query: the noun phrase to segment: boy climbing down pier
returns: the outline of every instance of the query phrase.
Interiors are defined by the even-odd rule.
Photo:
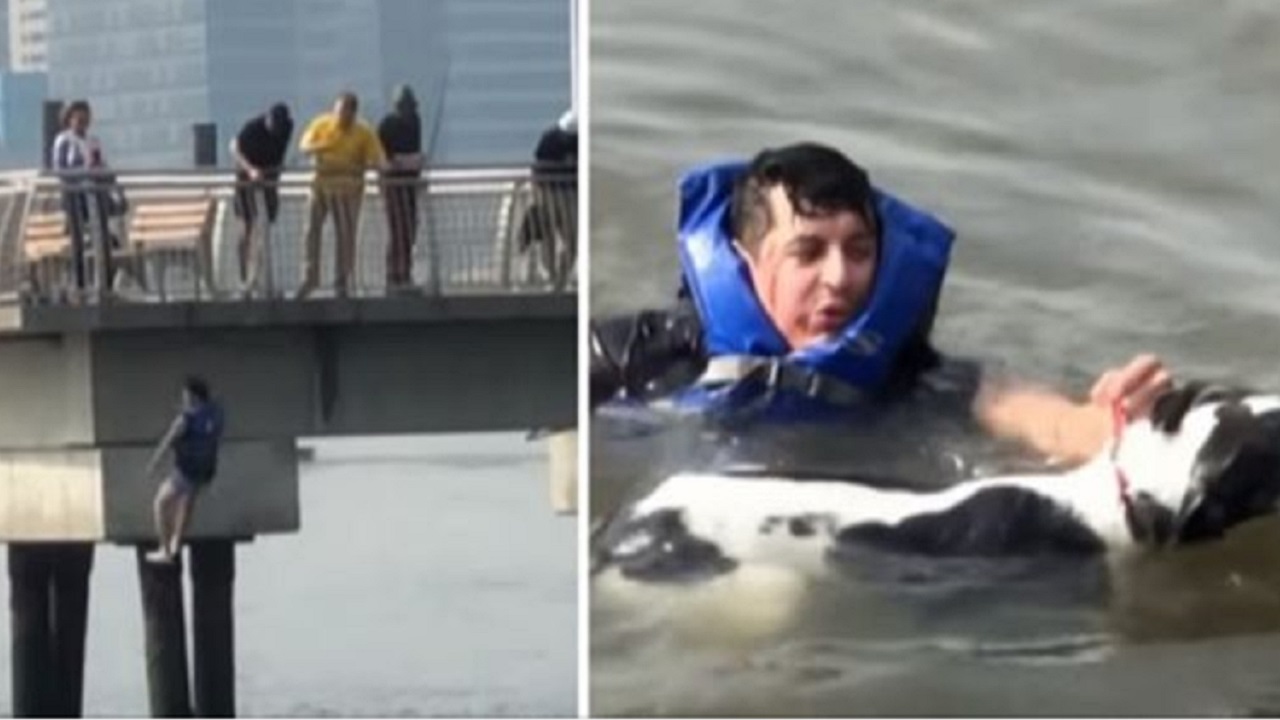
[[[216,474],[219,445],[223,428],[222,409],[211,399],[208,385],[202,378],[192,376],[183,383],[180,412],[157,447],[148,465],[148,477],[156,478],[161,461],[171,450],[173,459],[172,469],[160,486],[155,498],[153,508],[159,548],[146,556],[148,560],[158,563],[172,563],[180,551],[182,538],[192,511],[196,495],[211,482]]]

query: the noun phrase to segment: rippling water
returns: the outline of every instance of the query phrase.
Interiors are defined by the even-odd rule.
[[[875,181],[934,211],[960,231],[935,338],[944,350],[1004,364],[1023,375],[1078,390],[1095,372],[1143,350],[1159,352],[1180,372],[1280,389],[1280,246],[1275,202],[1280,196],[1275,149],[1280,143],[1280,6],[1263,0],[1204,3],[1195,0],[926,2],[922,0],[805,0],[784,2],[649,0],[592,4],[592,308],[598,314],[666,303],[678,274],[671,236],[674,176],[689,163],[806,138],[840,146],[869,168]],[[966,584],[841,577],[805,589],[798,621],[764,632],[715,637],[698,612],[723,612],[725,605],[708,598],[700,610],[651,597],[637,608],[597,595],[592,612],[592,706],[600,713],[819,713],[1232,714],[1280,710],[1280,561],[1273,558],[1280,530],[1264,523],[1222,545],[1104,573],[1088,568]],[[592,464],[593,512],[600,513],[630,484],[670,470],[693,441],[684,436],[621,440],[597,425]],[[759,629],[758,613],[739,621]]]
[[[316,461],[301,467],[302,533],[261,538],[238,549],[236,588],[238,713],[253,716],[571,716],[577,709],[576,521],[553,514],[548,506],[545,445],[514,434],[318,441]],[[92,578],[85,695],[86,715],[145,716],[148,712],[136,564],[132,550],[100,546]],[[9,682],[0,682],[0,709],[9,712]],[[8,678],[9,652],[0,650],[0,678]],[[8,648],[8,622],[0,624],[0,648]]]

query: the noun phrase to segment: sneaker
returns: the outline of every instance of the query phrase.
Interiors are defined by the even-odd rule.
[[[145,559],[149,562],[155,564],[174,564],[174,556],[162,550],[155,550],[146,554]]]

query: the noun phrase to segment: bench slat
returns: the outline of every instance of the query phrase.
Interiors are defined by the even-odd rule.
[[[24,241],[28,243],[61,238],[65,239],[69,236],[63,227],[50,227],[46,228],[29,229],[25,234]]]
[[[135,205],[129,228],[129,245],[144,252],[174,250],[195,251],[211,232],[213,215],[216,205],[212,198],[172,198],[168,199],[140,202]]]
[[[212,205],[212,201],[202,202],[195,203],[163,203],[159,202],[137,206],[134,216],[135,220],[150,217],[160,217],[172,215],[206,215]]]
[[[190,229],[173,229],[169,230],[154,230],[135,233],[130,235],[130,241],[135,242],[174,242],[187,241],[194,242],[202,237],[203,233]]]
[[[142,232],[152,229],[187,228],[202,229],[206,221],[204,215],[198,216],[180,216],[166,219],[152,218],[145,222],[135,222],[130,226],[134,232]]]
[[[30,260],[36,260],[69,254],[70,250],[70,243],[28,245],[24,250],[25,256]]]
[[[46,259],[70,255],[71,240],[66,228],[64,214],[60,211],[32,213],[25,218],[23,230],[23,254],[27,261],[36,262]]]

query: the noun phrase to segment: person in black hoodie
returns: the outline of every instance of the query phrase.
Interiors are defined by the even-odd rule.
[[[294,125],[287,105],[277,102],[265,113],[247,121],[232,141],[230,149],[236,164],[236,188],[234,210],[242,222],[242,232],[239,244],[239,266],[241,282],[247,294],[256,286],[259,268],[251,245],[253,228],[258,216],[258,195],[262,197],[268,223],[275,223],[279,208],[279,180]]]
[[[533,244],[542,244],[544,266],[557,286],[563,285],[572,266],[576,252],[577,166],[578,144],[576,113],[572,109],[565,112],[553,126],[543,132],[535,149],[532,176],[534,184],[534,201],[522,219],[517,236],[520,252],[527,252]],[[558,238],[565,246],[557,253],[556,243]]]
[[[389,232],[386,262],[386,281],[388,292],[400,291],[412,287],[412,271],[413,249],[418,227],[417,194],[424,163],[422,151],[421,124],[417,102],[411,87],[401,84],[393,90],[392,109],[380,123],[378,133],[388,157],[389,168],[385,174],[383,197]]]

